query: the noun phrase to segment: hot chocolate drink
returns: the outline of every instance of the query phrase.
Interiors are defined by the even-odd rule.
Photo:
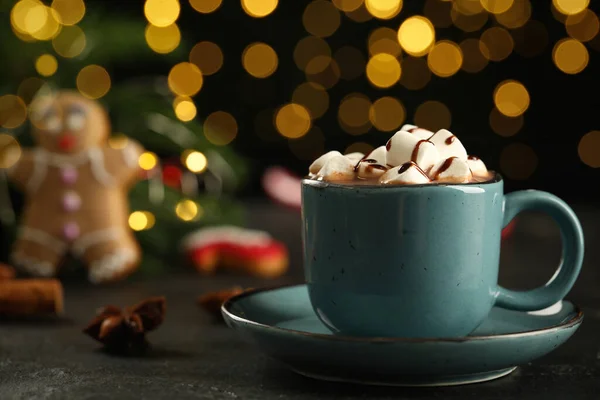
[[[354,153],[343,155],[337,151],[330,151],[314,161],[309,168],[309,178],[317,180],[340,183],[355,184],[403,185],[414,184],[483,182],[492,178],[493,174],[479,157],[469,155],[458,138],[445,128],[434,132],[412,125],[406,124],[388,140],[385,146],[378,147],[368,154]]]

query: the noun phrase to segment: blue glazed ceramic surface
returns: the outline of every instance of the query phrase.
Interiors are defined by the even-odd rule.
[[[320,320],[336,333],[355,336],[458,337],[468,335],[484,320],[494,305],[511,309],[528,310],[542,309],[564,298],[577,278],[583,259],[583,235],[577,219],[571,209],[558,198],[545,192],[525,191],[503,195],[503,180],[498,176],[493,180],[483,183],[452,185],[437,184],[401,186],[340,185],[305,179],[302,185],[303,238],[305,275],[311,301]],[[543,287],[527,292],[517,292],[498,287],[498,277],[501,231],[520,210],[533,209],[545,211],[557,221],[562,231],[564,261],[554,279]]]
[[[563,301],[540,313],[546,315],[495,308],[471,336],[460,338],[369,338],[347,337],[333,334],[316,316],[310,302],[306,285],[300,285],[267,290],[254,290],[237,296],[226,302],[221,310],[228,325],[239,332],[267,355],[283,363],[293,370],[304,375],[321,379],[373,384],[410,385],[445,385],[478,382],[496,378],[510,373],[516,366],[530,362],[554,350],[573,335],[582,322],[583,315],[579,309],[568,301]]]

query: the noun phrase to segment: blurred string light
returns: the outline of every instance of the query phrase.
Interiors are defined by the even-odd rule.
[[[52,45],[57,54],[66,58],[71,58],[79,56],[85,49],[87,43],[85,33],[77,26],[69,26],[63,28],[58,36],[55,37],[52,41]]]
[[[589,4],[589,0],[553,0],[552,3],[557,10],[563,14],[568,15],[573,15],[577,14],[581,12],[587,8]]]
[[[310,61],[319,56],[327,57],[331,58],[331,50],[327,42],[322,39],[313,36],[309,36],[300,40],[295,46],[293,54],[294,62],[300,70],[305,71]]]
[[[238,124],[234,117],[229,113],[222,111],[216,111],[207,116],[203,125],[205,138],[211,143],[218,146],[223,146],[232,142],[238,134]]]
[[[307,161],[311,161],[317,158],[325,152],[325,146],[324,148],[325,139],[321,130],[314,125],[306,134],[299,138],[288,140],[288,145],[293,154],[299,159]]]
[[[501,170],[508,178],[516,180],[524,180],[529,178],[535,170],[538,164],[538,158],[534,150],[528,145],[520,143],[511,143],[502,150],[500,157],[500,166]]]
[[[0,133],[0,169],[6,169],[11,167],[17,163],[21,156],[22,152],[21,148],[17,140],[12,136],[4,133]]]
[[[449,129],[451,125],[451,114],[448,108],[442,103],[438,101],[426,101],[417,107],[414,115],[413,122],[416,125],[435,132],[440,129]]]
[[[548,44],[549,40],[548,33],[544,24],[535,20],[530,20],[523,27],[512,30],[511,34],[514,40],[514,51],[524,57],[533,57],[541,54]]]
[[[53,39],[61,30],[60,16],[55,9],[48,7],[38,0],[20,0],[14,4],[10,14],[11,26],[15,33],[18,33],[20,38],[26,40],[30,38],[43,41]]]
[[[406,115],[406,111],[402,103],[398,99],[387,96],[385,97],[381,97],[372,104],[369,111],[369,118],[373,126],[380,131],[388,132],[396,130],[405,121]]]
[[[83,0],[53,0],[51,4],[51,8],[56,11],[60,18],[60,22],[64,25],[69,26],[74,25],[80,22],[83,18],[86,12],[86,8]]]
[[[586,42],[592,40],[598,33],[600,28],[600,24],[596,14],[588,9],[578,14],[568,16],[565,22],[566,30],[569,36],[581,42]]]
[[[219,46],[213,42],[203,41],[194,45],[189,55],[189,61],[197,66],[201,70],[202,74],[207,76],[212,75],[219,71],[223,64],[223,54]]]
[[[482,33],[480,40],[480,50],[485,57],[492,61],[498,62],[507,58],[512,52],[514,48],[514,42],[512,37],[506,29],[499,27],[491,27]]]
[[[36,77],[30,77],[23,80],[19,85],[17,92],[17,96],[23,100],[25,104],[29,104],[40,90],[45,84],[45,82],[43,79]]]
[[[11,94],[0,96],[0,126],[4,128],[11,129],[17,128],[24,123],[27,117],[27,109],[25,103],[20,97]]]
[[[397,32],[387,27],[381,27],[372,31],[368,39],[368,47],[370,56],[380,53],[385,53],[390,54],[395,57],[399,57],[401,53],[401,48],[398,42],[397,36]]]
[[[332,2],[340,11],[349,12],[357,10],[364,2],[364,0],[332,0]]]
[[[331,2],[323,0],[315,0],[309,4],[304,11],[302,18],[303,24],[306,31],[315,36],[320,37],[329,37],[340,27],[340,14],[338,10]]]
[[[408,56],[403,58],[402,63],[402,72],[400,80],[400,84],[410,90],[418,90],[423,88],[428,84],[431,79],[431,72],[428,67],[427,62],[424,58]]]
[[[35,64],[36,71],[42,76],[47,77],[54,75],[57,71],[58,65],[56,58],[50,54],[43,54],[36,59]]]
[[[505,12],[510,9],[514,2],[514,0],[480,0],[482,7],[487,11],[493,14],[500,14]]]
[[[294,91],[292,97],[292,102],[304,106],[310,113],[311,118],[315,119],[324,115],[329,106],[329,96],[326,90],[321,85],[311,82],[305,82],[297,87]]]
[[[80,70],[76,78],[77,88],[82,95],[91,99],[98,99],[107,94],[111,86],[111,80],[109,74],[102,66],[96,65],[89,65]]]
[[[504,137],[509,137],[514,135],[518,133],[522,128],[524,123],[524,119],[523,114],[516,117],[508,117],[501,113],[497,108],[493,108],[490,113],[489,120],[490,125],[493,131],[497,134]]]
[[[496,108],[503,114],[510,117],[516,117],[524,113],[528,109],[530,102],[530,97],[528,92],[524,85],[514,80],[506,80],[497,85],[494,91],[493,97]]]
[[[180,14],[180,4],[178,0],[146,0],[144,7],[144,13],[149,23],[158,27],[166,27],[175,23]]]
[[[370,112],[371,106],[371,101],[365,95],[358,93],[352,93],[342,98],[338,111],[338,121],[343,130],[352,135],[360,135],[368,132],[371,128]]]
[[[257,78],[265,78],[270,76],[276,71],[278,64],[278,58],[274,49],[265,43],[257,42],[247,46],[243,52],[242,57],[242,63],[245,70],[251,75]]]
[[[142,231],[151,229],[155,224],[156,220],[154,215],[150,212],[146,211],[135,211],[130,214],[128,219],[128,223],[131,229],[135,231]]]
[[[371,144],[363,142],[355,142],[347,147],[344,152],[344,154],[348,154],[352,153],[357,152],[364,154],[369,154],[374,148]]]
[[[487,23],[488,19],[488,13],[481,11],[474,13],[465,14],[459,11],[459,8],[453,7],[450,13],[451,19],[454,25],[460,29],[465,32],[474,32],[479,30]]]
[[[426,18],[422,16],[414,16],[406,19],[399,27],[397,37],[402,49],[409,54],[415,56],[423,56],[428,53],[428,52],[435,42],[435,31],[431,22]]]
[[[493,15],[497,22],[507,28],[512,29],[518,28],[526,24],[531,17],[532,7],[530,0],[514,0],[514,2],[510,8],[506,11],[502,13]]]
[[[241,0],[241,4],[243,9],[246,13],[252,17],[256,18],[260,18],[265,17],[271,14],[276,8],[278,4],[278,0]]]
[[[367,10],[372,16],[376,18],[385,20],[390,19],[396,16],[401,11],[403,4],[403,0],[365,0],[364,3]]]
[[[336,62],[340,69],[340,78],[347,80],[354,80],[364,73],[366,64],[366,62],[362,52],[357,48],[349,46],[343,46],[335,52],[334,59]]]
[[[202,173],[207,168],[208,162],[206,156],[202,153],[198,151],[192,150],[187,150],[182,153],[181,159],[182,163],[186,166],[187,169],[194,173]]]
[[[467,15],[473,15],[481,13],[484,11],[483,7],[480,0],[453,0],[453,9],[462,14]]]
[[[284,137],[292,139],[302,137],[308,132],[311,127],[311,117],[307,108],[297,103],[290,103],[280,107],[276,113],[274,121],[277,131]]]
[[[140,155],[138,161],[138,165],[144,170],[149,171],[154,169],[158,164],[158,157],[152,152],[146,151]]]
[[[179,46],[181,39],[181,34],[177,25],[175,23],[165,27],[158,27],[152,24],[148,24],[145,31],[145,40],[150,48],[157,53],[162,54],[166,54],[171,52]]]
[[[195,105],[191,98],[183,96],[179,96],[174,99],[173,103],[173,107],[176,117],[180,120],[186,122],[193,120],[196,116],[197,110]]]
[[[201,13],[207,14],[215,11],[222,5],[222,0],[188,0],[193,9]]]
[[[426,0],[423,11],[425,16],[432,22],[435,27],[442,28],[446,28],[451,26],[453,22],[451,16],[451,12],[453,3],[439,0]]]
[[[354,10],[346,12],[345,13],[348,18],[356,22],[362,23],[368,21],[374,17],[368,12],[366,8],[364,3],[362,3],[359,7]]]
[[[589,166],[593,168],[600,168],[600,131],[592,131],[585,134],[580,140],[578,147],[578,154],[582,162]]]
[[[184,199],[177,203],[175,208],[175,212],[178,218],[182,220],[187,222],[200,219],[203,216],[204,212],[203,208],[197,203],[195,201],[188,199]]]
[[[201,90],[203,83],[203,77],[199,68],[194,64],[187,62],[182,62],[172,67],[168,76],[168,84],[171,91],[177,95],[190,97],[196,95]]]
[[[438,76],[443,77],[449,77],[457,73],[461,68],[463,61],[463,56],[461,48],[454,42],[446,40],[443,40],[436,43],[428,54],[428,65],[432,72]]]
[[[311,82],[316,83],[327,89],[330,89],[338,83],[341,74],[340,69],[336,61],[330,57],[324,56],[317,56],[311,60],[306,67],[306,79]]]
[[[366,66],[366,74],[369,81],[375,86],[381,88],[387,88],[392,86],[398,82],[401,76],[401,67],[399,61],[392,55],[384,53],[379,53],[371,57]]]
[[[567,74],[576,74],[584,70],[588,64],[589,60],[589,54],[585,46],[579,41],[574,39],[566,38],[556,43],[553,49],[552,56],[554,62],[558,69]]]
[[[477,73],[484,69],[488,64],[488,59],[483,54],[489,54],[489,51],[486,45],[481,43],[479,39],[473,38],[469,38],[464,40],[460,43],[460,47],[463,54],[463,61],[461,67],[461,69],[469,73]],[[483,47],[484,51],[481,51]]]

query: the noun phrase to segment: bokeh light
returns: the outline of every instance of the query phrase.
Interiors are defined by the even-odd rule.
[[[50,54],[43,54],[36,59],[35,66],[37,72],[44,77],[48,77],[53,75],[57,72],[58,64],[56,58]]]
[[[181,220],[186,221],[191,221],[196,220],[201,218],[204,212],[203,208],[199,204],[192,200],[188,199],[184,199],[177,204],[175,208],[175,213]]]
[[[468,14],[461,13],[456,7],[453,7],[450,13],[450,17],[454,25],[460,29],[465,32],[474,32],[479,30],[485,25],[488,20],[488,13],[484,12],[480,12],[476,13]]]
[[[507,28],[512,29],[518,28],[526,24],[529,20],[531,16],[532,8],[531,4],[529,0],[514,0],[513,5],[506,11],[502,13],[494,15],[497,22]]]
[[[0,126],[4,128],[11,129],[17,128],[23,124],[27,117],[27,109],[23,100],[17,96],[9,94],[9,95],[0,96]]]
[[[247,46],[242,55],[242,63],[245,70],[251,75],[257,78],[265,78],[270,76],[276,71],[278,64],[278,58],[274,49],[265,43],[257,42]]]
[[[514,180],[526,180],[533,174],[538,164],[538,158],[534,150],[528,145],[520,143],[511,143],[502,150],[500,157],[500,167],[505,176]]]
[[[23,80],[19,85],[17,92],[17,96],[23,100],[25,104],[29,104],[40,90],[44,86],[46,82],[44,80],[37,77],[30,77]]]
[[[202,41],[195,45],[190,52],[189,61],[194,64],[199,68],[203,75],[209,76],[214,74],[220,70],[223,64],[223,53],[218,45],[209,41]]]
[[[31,36],[36,39],[41,41],[45,41],[50,40],[54,38],[60,33],[62,26],[60,21],[60,17],[57,12],[53,9],[45,7],[47,17],[41,29],[31,33]]]
[[[222,111],[217,111],[210,114],[205,120],[203,125],[204,127],[204,134],[208,141],[213,144],[219,146],[223,146],[232,142],[238,134],[238,124],[234,117],[229,113]]]
[[[413,16],[408,18],[400,25],[397,36],[400,44],[404,51],[413,56],[422,56],[426,54],[433,45],[435,41],[435,30],[431,22],[426,18],[422,16]]]
[[[364,154],[368,154],[375,148],[371,144],[363,142],[355,142],[350,145],[345,149],[343,154],[349,154],[357,152]]]
[[[410,90],[419,90],[425,87],[431,79],[431,72],[427,64],[427,60],[424,58],[420,58],[408,56],[402,59],[402,72],[400,80],[400,84]]]
[[[188,97],[178,97],[174,99],[173,106],[174,111],[177,118],[182,121],[187,122],[192,120],[196,117],[197,111],[196,107],[193,101]]]
[[[480,49],[483,55],[490,60],[498,62],[507,58],[512,52],[514,47],[514,43],[511,35],[506,29],[499,27],[492,27],[483,32],[480,39]]]
[[[463,54],[463,62],[461,66],[461,69],[469,73],[477,73],[484,69],[488,65],[488,61],[481,49],[484,44],[481,44],[479,39],[473,38],[467,38],[459,44]],[[485,46],[485,53],[489,55],[489,52]]]
[[[452,4],[454,3],[440,0],[426,0],[423,11],[425,16],[432,22],[435,27],[440,28],[446,28],[451,26],[453,22],[451,16]]]
[[[582,162],[589,166],[593,168],[600,168],[600,131],[592,131],[585,134],[581,139],[578,146],[578,153],[580,158]]]
[[[494,14],[500,14],[506,12],[513,4],[515,0],[480,0],[482,7],[487,11]]]
[[[354,11],[360,7],[364,2],[364,0],[332,0],[333,4],[341,11],[348,12]]]
[[[4,133],[0,133],[0,169],[5,169],[10,168],[16,164],[20,158],[22,153],[21,148],[17,140],[12,136]],[[1,119],[1,113],[0,116]]]
[[[335,60],[329,57],[323,56],[317,56],[309,62],[306,68],[306,77],[308,81],[318,84],[327,89],[331,88],[337,84],[341,75],[340,68]]]
[[[288,140],[288,145],[293,154],[300,160],[313,161],[325,152],[325,138],[321,130],[318,127],[314,126],[308,131],[308,133],[299,138]]]
[[[138,161],[138,165],[144,170],[149,171],[154,169],[158,164],[158,157],[152,152],[146,151],[140,155]]]
[[[490,113],[489,120],[490,125],[493,131],[497,134],[504,137],[508,137],[512,136],[516,134],[522,129],[524,122],[524,118],[522,114],[517,117],[509,117],[502,114],[497,108],[493,108]]]
[[[573,15],[577,14],[581,12],[587,8],[589,4],[589,0],[553,0],[552,2],[554,6],[557,10],[563,14],[568,15]]]
[[[510,117],[516,117],[524,113],[528,108],[530,104],[530,97],[528,92],[524,85],[514,80],[505,80],[496,86],[493,97],[496,108],[503,114]]]
[[[435,132],[441,129],[449,129],[451,125],[451,114],[449,109],[442,103],[438,101],[427,101],[418,106],[415,112],[413,120],[415,125]]]
[[[162,54],[166,54],[171,52],[179,46],[181,39],[181,33],[176,23],[165,27],[158,27],[152,24],[148,24],[145,31],[145,40],[150,48],[157,53]]]
[[[278,4],[278,0],[241,0],[241,4],[243,9],[246,13],[252,17],[256,18],[260,18],[265,17],[271,14],[276,8]]]
[[[370,115],[371,102],[365,95],[357,93],[351,93],[341,100],[338,112],[338,121],[343,130],[352,135],[359,135],[367,132],[371,127]]]
[[[390,19],[396,16],[401,11],[403,4],[403,0],[365,0],[364,3],[367,10],[372,16],[376,18],[385,20]]]
[[[397,36],[397,32],[388,27],[381,27],[372,31],[368,39],[368,47],[370,56],[380,53],[386,53],[396,57],[400,56],[401,52],[401,48],[398,42]]]
[[[324,115],[329,106],[329,96],[325,89],[320,85],[309,81],[298,86],[294,91],[292,97],[292,102],[303,106],[310,111],[310,115],[313,119],[318,118]]]
[[[524,57],[534,57],[540,55],[544,50],[548,44],[549,40],[548,33],[544,24],[535,20],[530,20],[523,27],[512,30],[512,36],[514,40],[514,51]]]
[[[52,40],[52,45],[57,54],[66,58],[72,58],[80,55],[86,47],[86,42],[87,42],[85,34],[78,26],[68,26],[63,28],[57,37]]]
[[[302,105],[294,103],[290,103],[279,108],[275,116],[274,122],[277,130],[284,137],[293,139],[301,137],[307,133],[311,127],[311,116],[307,108]]]
[[[356,22],[362,23],[368,21],[373,18],[371,14],[369,13],[364,4],[363,2],[359,7],[352,11],[345,12],[346,16],[350,19]]]
[[[293,55],[294,60],[297,66],[300,70],[305,71],[310,62],[317,57],[327,57],[331,58],[331,50],[327,42],[322,39],[313,36],[309,36],[302,39],[296,44]]]
[[[60,18],[60,22],[64,25],[68,26],[77,24],[82,20],[85,14],[86,8],[83,0],[53,0],[51,5],[52,9],[56,11]]]
[[[204,154],[198,151],[192,150],[186,150],[182,155],[181,160],[188,170],[195,173],[202,173],[206,168],[208,164],[208,160]]]
[[[484,10],[480,0],[453,0],[453,8],[455,11],[465,15],[473,15],[482,13]]]
[[[584,70],[588,64],[589,60],[589,55],[587,50],[583,44],[577,40],[573,39],[562,39],[554,45],[552,56],[554,62],[558,69],[567,74],[576,74]]]
[[[201,90],[203,83],[203,77],[199,68],[194,64],[187,62],[182,62],[172,67],[168,76],[168,84],[171,91],[177,95],[190,97],[195,95]]]
[[[144,13],[148,21],[153,25],[160,27],[165,27],[174,24],[180,15],[180,5],[178,0],[146,0],[144,7]]]
[[[217,10],[222,4],[222,0],[189,0],[190,4],[194,10],[198,11],[198,12],[206,14],[211,13]]]
[[[334,59],[336,62],[340,69],[340,75],[342,79],[348,80],[352,80],[357,78],[364,73],[365,69],[366,63],[363,53],[357,48],[350,46],[343,46],[335,52]]]
[[[131,229],[135,231],[142,231],[151,229],[155,224],[156,220],[154,215],[150,212],[146,211],[135,211],[130,214],[128,219],[128,223]]]
[[[463,61],[463,56],[461,48],[455,43],[451,41],[443,40],[436,43],[430,51],[427,57],[428,65],[432,72],[438,76],[443,77],[449,77],[457,73],[461,68]]]
[[[379,53],[370,58],[366,67],[366,72],[368,80],[375,86],[381,88],[387,88],[395,84],[399,81],[401,74],[401,69],[399,61],[392,55],[384,53]]]
[[[397,99],[392,97],[386,96],[375,101],[370,108],[369,113],[369,117],[372,124],[375,128],[381,131],[388,132],[398,129],[406,119],[406,111],[402,103]]]
[[[81,69],[77,76],[76,80],[77,88],[82,95],[91,99],[98,99],[107,94],[111,86],[111,80],[107,70],[98,65],[90,65]]]
[[[598,33],[600,28],[600,24],[597,15],[592,11],[587,9],[580,13],[575,15],[569,15],[566,20],[565,24],[568,35],[577,40],[584,42],[592,40]]]
[[[308,5],[304,11],[302,18],[303,24],[307,32],[317,37],[329,37],[340,27],[340,14],[338,10],[331,2],[323,0],[315,0]]]

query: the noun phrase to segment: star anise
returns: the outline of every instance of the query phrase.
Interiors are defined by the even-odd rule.
[[[163,322],[166,311],[166,301],[164,297],[153,297],[145,300],[133,306],[122,309],[111,305],[104,307],[83,331],[86,334],[103,344],[107,350],[117,353],[139,353],[144,351],[148,348],[149,344],[146,339],[146,333],[155,329]]]

